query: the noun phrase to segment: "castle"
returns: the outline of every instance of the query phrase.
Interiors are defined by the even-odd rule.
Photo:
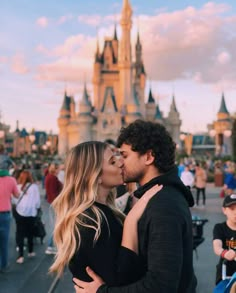
[[[128,0],[123,0],[123,5],[121,15],[120,24],[122,33],[120,41],[118,39],[115,25],[113,38],[105,38],[103,51],[100,53],[98,42],[95,56],[93,74],[93,104],[90,98],[85,83],[83,95],[78,104],[78,112],[76,112],[75,101],[73,96],[68,96],[66,90],[58,119],[59,135],[59,140],[58,151],[59,155],[63,155],[73,146],[81,142],[92,140],[98,140],[103,141],[108,139],[116,141],[120,128],[129,124],[137,119],[141,119],[158,122],[164,124],[177,144],[179,143],[181,120],[175,104],[175,98],[173,97],[168,116],[164,117],[150,90],[146,103],[145,95],[146,75],[142,54],[142,46],[138,32],[135,48],[135,61],[132,57],[131,40],[132,16],[132,8]]]

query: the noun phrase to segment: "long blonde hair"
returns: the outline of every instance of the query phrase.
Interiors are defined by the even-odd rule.
[[[55,211],[56,218],[54,232],[54,241],[57,248],[57,252],[54,263],[49,270],[51,272],[56,272],[60,277],[62,274],[64,269],[80,246],[81,241],[80,228],[85,227],[95,230],[94,242],[97,240],[101,232],[101,226],[102,218],[105,216],[99,208],[94,204],[97,194],[99,177],[102,172],[102,167],[105,149],[109,146],[105,143],[96,141],[92,141],[79,144],[70,150],[65,162],[65,176],[63,189],[57,198],[53,201],[53,207]],[[107,198],[107,206],[109,206],[120,221],[123,222],[124,216],[115,206],[115,193],[112,189]],[[88,216],[90,215],[85,211],[90,207],[94,217]]]

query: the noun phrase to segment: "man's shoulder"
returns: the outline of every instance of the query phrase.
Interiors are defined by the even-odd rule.
[[[2,178],[2,180],[3,180],[8,184],[17,185],[17,182],[15,178],[11,176],[5,176],[0,178]]]

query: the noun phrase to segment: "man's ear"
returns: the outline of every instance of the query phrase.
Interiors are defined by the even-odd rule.
[[[153,155],[153,154],[152,150],[148,150],[146,154],[146,165],[150,165],[154,162],[155,158]]]

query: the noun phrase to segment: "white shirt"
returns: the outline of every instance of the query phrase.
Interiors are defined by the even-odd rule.
[[[16,208],[17,212],[22,216],[27,217],[35,217],[37,214],[37,209],[40,208],[40,194],[38,185],[36,183],[32,183],[23,196]],[[23,191],[22,190],[20,197],[18,198],[21,198]],[[28,182],[27,186],[29,184]]]
[[[188,186],[192,187],[194,182],[194,178],[193,174],[189,171],[183,171],[181,174],[181,179],[183,183],[187,186]]]

